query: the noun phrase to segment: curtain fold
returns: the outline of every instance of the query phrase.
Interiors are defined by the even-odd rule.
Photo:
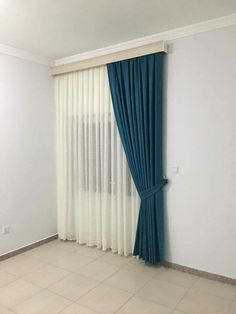
[[[58,201],[58,234],[61,239],[75,240],[81,244],[86,244],[90,246],[96,246],[104,250],[111,249],[115,252],[126,255],[132,253],[135,237],[140,200],[132,179],[117,129],[113,110],[106,66],[102,66],[55,77],[55,95],[57,118],[57,179],[58,185],[57,189]]]
[[[117,124],[132,176],[141,199],[141,203],[137,228],[135,244],[133,254],[138,256],[147,262],[154,264],[164,261],[164,232],[163,209],[163,186],[167,183],[167,179],[163,178],[162,136],[162,104],[163,70],[163,62],[164,52],[145,56],[108,64],[108,73],[113,105]]]

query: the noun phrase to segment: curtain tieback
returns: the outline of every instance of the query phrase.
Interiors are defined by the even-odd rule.
[[[149,198],[155,194],[163,188],[163,186],[164,186],[168,183],[168,179],[164,177],[164,178],[155,185],[150,188],[146,189],[140,191],[139,193],[141,200],[144,200]]]

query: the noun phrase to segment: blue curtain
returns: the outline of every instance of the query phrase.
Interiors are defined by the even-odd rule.
[[[162,136],[162,101],[163,79],[163,65],[164,53],[158,53],[108,64],[108,74],[114,110],[117,124],[121,139],[133,179],[141,199],[141,204],[139,216],[135,244],[133,254],[149,263],[156,264],[164,261],[164,232],[163,209],[163,186],[167,183],[167,179],[163,178]]]

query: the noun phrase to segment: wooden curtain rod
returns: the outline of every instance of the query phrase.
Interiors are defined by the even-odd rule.
[[[86,69],[107,64],[110,63],[119,61],[132,58],[150,54],[160,52],[166,52],[165,42],[161,41],[162,42],[158,42],[138,47],[120,51],[113,53],[79,61],[73,62],[67,64],[55,66],[51,68],[51,74],[54,76],[67,73]]]

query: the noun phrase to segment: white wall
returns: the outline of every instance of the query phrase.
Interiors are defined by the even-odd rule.
[[[166,138],[167,172],[170,182],[167,189],[166,228],[167,259],[172,262],[202,270],[230,277],[236,278],[236,26],[176,40],[171,43],[166,62]],[[171,173],[171,166],[180,166],[179,174]]]
[[[49,68],[45,66],[0,54],[0,228],[4,225],[10,225],[11,229],[9,235],[0,235],[0,255],[52,235],[56,233],[56,211],[55,188],[54,143],[54,115],[53,92],[53,81],[49,74]]]
[[[173,41],[169,46],[169,51],[166,62],[166,146],[167,174],[170,180],[167,190],[166,219],[166,233],[167,259],[172,262],[226,276],[236,278],[236,26]],[[0,106],[0,226],[9,224],[11,228],[10,234],[5,236],[0,235],[0,254],[28,244],[56,233],[56,210],[55,191],[53,86],[47,67],[0,54],[0,77],[1,81]],[[180,166],[180,174],[171,173],[171,166]]]

